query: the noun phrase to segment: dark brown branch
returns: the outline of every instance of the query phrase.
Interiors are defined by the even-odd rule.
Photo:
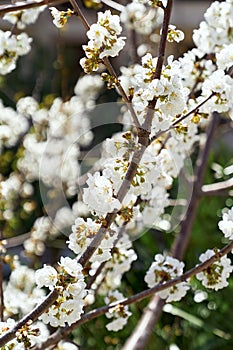
[[[162,30],[160,42],[159,47],[158,59],[155,73],[153,78],[156,79],[160,79],[161,74],[165,56],[165,53],[167,41],[168,29],[170,22],[171,15],[173,4],[173,0],[168,0],[168,2],[166,8],[164,8],[164,17],[162,26]]]

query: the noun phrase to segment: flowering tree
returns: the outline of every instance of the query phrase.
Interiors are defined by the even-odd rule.
[[[98,12],[96,21],[90,25],[78,1],[70,0],[70,7],[62,11],[54,7],[49,8],[56,27],[63,28],[72,16],[86,28],[87,37],[80,63],[84,73],[75,84],[73,96],[65,101],[57,97],[48,105],[29,96],[18,99],[14,109],[1,102],[0,147],[2,157],[11,152],[16,152],[16,159],[1,176],[1,210],[0,317],[0,349],[79,349],[76,345],[65,339],[82,325],[105,314],[107,318],[106,331],[119,331],[126,325],[131,314],[130,305],[152,297],[136,327],[122,349],[144,349],[155,324],[164,310],[172,303],[181,300],[193,287],[194,276],[207,289],[218,290],[227,286],[233,267],[228,256],[233,248],[233,208],[224,208],[217,230],[219,247],[213,247],[210,241],[206,252],[200,251],[199,263],[186,270],[184,256],[188,246],[201,197],[228,193],[233,184],[231,166],[215,168],[217,174],[227,176],[224,180],[209,184],[203,184],[210,150],[217,130],[223,125],[230,130],[233,104],[232,54],[233,50],[233,1],[214,2],[206,12],[205,19],[192,35],[196,47],[177,59],[172,56],[165,58],[166,42],[181,42],[184,38],[183,32],[170,23],[173,0],[134,0],[126,5],[109,0],[89,2],[92,7],[107,6],[106,10]],[[31,50],[32,40],[26,32],[27,25],[35,22],[42,11],[63,1],[29,1],[0,6],[0,12],[4,19],[13,25],[11,31],[0,31],[0,73],[4,76],[16,69],[18,58]],[[105,104],[102,110],[95,102],[105,86],[118,92],[116,103],[121,130],[103,142],[101,157],[86,173],[81,173],[88,157],[81,158],[82,149],[90,145],[93,137],[90,114],[95,110],[97,115],[108,114],[113,105]],[[154,251],[155,256],[144,276],[146,289],[123,296],[122,279],[124,274],[134,267],[137,257],[133,246],[135,240],[152,228],[169,233],[170,251]],[[53,266],[48,261],[42,266],[41,261],[47,245],[64,233],[71,224],[65,252]],[[12,233],[12,221],[18,214],[19,202],[23,207],[23,214],[30,232],[14,237]],[[119,56],[130,43],[133,58],[128,66],[121,66],[118,75],[111,57]],[[8,247],[22,242],[29,267],[18,256],[8,254]],[[34,202],[38,186],[43,207],[40,211]],[[11,271],[7,282],[3,277],[3,266],[9,266]],[[152,51],[157,39],[158,53],[153,58]]]

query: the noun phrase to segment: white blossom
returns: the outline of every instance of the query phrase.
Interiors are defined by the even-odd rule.
[[[29,254],[35,254],[39,256],[40,256],[44,253],[45,249],[45,241],[49,235],[49,232],[51,228],[51,222],[49,218],[47,217],[41,217],[37,219],[34,223],[30,233],[30,237],[24,241],[24,245],[25,251]]]
[[[222,70],[228,69],[233,66],[233,47],[233,43],[231,43],[231,44],[223,46],[222,50],[216,53],[216,62],[219,69],[224,69]]]
[[[107,324],[106,327],[109,331],[118,331],[122,329],[127,323],[128,319],[131,315],[132,313],[128,310],[128,306],[124,306],[120,304],[118,304],[118,305],[114,307],[109,309],[109,311],[105,314],[107,318],[113,318],[113,321]],[[105,303],[107,304],[115,302],[119,300],[123,300],[124,298],[123,294],[116,290],[111,292],[110,292],[106,298],[105,299]]]
[[[18,29],[23,29],[28,25],[36,22],[37,19],[40,13],[46,9],[46,6],[38,6],[38,7],[26,9],[26,10],[10,12],[4,15],[3,18],[3,19],[8,21],[14,25],[16,25]]]
[[[146,7],[144,4],[134,1],[125,6],[122,11],[120,16],[121,22],[125,24],[126,28],[133,29],[137,32],[141,34],[147,35],[152,33],[155,28],[161,24],[162,18],[162,13],[158,10]]]
[[[88,217],[86,221],[82,218],[77,218],[75,221],[75,225],[72,226],[72,231],[73,231],[69,237],[68,246],[71,250],[80,255],[90,246],[93,239],[99,231],[101,224],[96,222],[89,218]],[[109,260],[111,257],[111,248],[113,248],[114,241],[116,240],[116,233],[114,229],[110,227],[109,232],[105,233],[104,237],[99,245],[90,259],[91,262],[98,262],[100,263]]]
[[[35,275],[35,271],[23,265],[20,265],[19,262],[15,262],[15,267],[10,276],[10,278],[4,291],[4,295],[5,315],[9,317],[13,315],[18,316],[26,315],[29,312],[35,307],[38,302],[44,295],[43,291],[36,287]]]
[[[68,257],[61,257],[59,265],[58,271],[51,267],[45,266],[36,272],[37,276],[37,282],[39,286],[48,286],[52,290],[56,287],[59,291],[59,295],[55,303],[44,313],[40,316],[40,320],[47,324],[49,323],[51,326],[56,327],[60,326],[64,327],[68,322],[68,326],[80,319],[85,304],[84,300],[87,293],[85,288],[86,284],[84,281],[84,276],[82,272],[83,268],[76,260]]]
[[[197,279],[201,281],[202,285],[208,288],[216,290],[216,291],[225,287],[229,285],[227,280],[230,276],[231,272],[233,271],[233,267],[231,264],[231,260],[225,256],[222,256],[207,268],[205,269],[201,272],[196,275]],[[199,260],[202,262],[204,262],[213,256],[216,252],[212,250],[208,249],[206,252],[200,255]]]
[[[222,219],[218,224],[219,228],[223,233],[225,237],[229,239],[233,239],[233,206],[232,208],[228,210],[223,213]]]
[[[88,174],[88,178],[87,183],[88,187],[83,189],[83,199],[84,203],[88,205],[89,209],[92,210],[101,215],[104,215],[109,212],[113,212],[114,210],[118,210],[122,207],[118,199],[114,198],[114,189],[110,180],[106,177],[98,172],[97,171],[94,175]]]
[[[60,341],[54,349],[55,350],[77,350],[79,349],[78,346],[75,345],[75,344],[68,342],[64,341]]]
[[[168,30],[167,40],[170,42],[174,42],[174,41],[178,43],[179,42],[183,40],[184,38],[184,33],[180,30],[176,29],[176,26],[173,25],[169,25]]]
[[[36,283],[40,289],[41,288],[44,287],[42,286],[49,287],[49,289],[53,290],[58,280],[57,275],[58,275],[57,272],[52,266],[44,265],[44,267],[43,268],[36,271],[36,276],[35,274],[36,281]]]
[[[99,61],[105,57],[109,56],[114,57],[121,51],[125,44],[125,37],[117,37],[121,34],[122,29],[120,25],[120,17],[117,15],[112,15],[110,10],[106,10],[105,12],[98,12],[98,19],[97,23],[92,24],[87,34],[88,38],[90,39],[87,45],[83,45],[83,48],[87,56],[80,60],[80,64],[86,73],[90,73],[99,69]]]
[[[32,40],[26,33],[21,33],[17,35],[12,35],[10,31],[3,32],[5,31],[0,30],[0,74],[4,75],[9,73],[16,68],[16,62],[19,56],[27,54],[30,51],[31,47],[30,45]]]
[[[58,10],[54,7],[50,7],[51,14],[53,18],[53,22],[56,27],[58,28],[62,28],[67,22],[68,18],[72,15],[73,11],[68,9],[67,11],[60,11]]]
[[[111,253],[111,258],[107,261],[101,274],[97,278],[94,288],[97,287],[99,295],[105,295],[111,290],[119,287],[124,273],[130,270],[132,264],[137,258],[136,254],[132,247],[132,244],[128,236],[125,232],[119,239],[116,243],[112,252]],[[92,268],[89,274],[93,275],[96,271],[100,265],[100,262],[94,260],[91,266]]]
[[[183,274],[184,263],[176,259],[169,256],[164,256],[160,254],[155,255],[155,260],[152,264],[147,272],[145,277],[145,281],[150,288],[152,288],[156,285],[160,283],[164,283],[177,277]],[[161,298],[166,299],[166,302],[178,301],[184,297],[189,287],[186,282],[182,282],[172,287],[163,290],[157,293]]]

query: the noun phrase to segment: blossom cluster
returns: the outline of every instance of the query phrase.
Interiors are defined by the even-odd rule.
[[[4,350],[24,350],[30,347],[35,346],[41,347],[41,346],[47,339],[49,335],[49,332],[46,326],[43,322],[38,321],[32,324],[30,321],[18,331],[17,331],[15,339],[9,342],[4,346]],[[8,318],[6,322],[0,322],[0,336],[14,328],[17,322],[12,318]],[[77,346],[67,341],[60,341],[54,348],[54,350],[78,350]]]
[[[66,191],[64,199],[77,193],[78,185],[78,177],[80,173],[79,153],[80,146],[86,146],[92,139],[90,128],[89,112],[95,107],[95,100],[104,83],[99,76],[86,76],[78,80],[74,88],[74,96],[64,103],[59,97],[53,101],[50,108],[40,105],[34,98],[29,96],[19,99],[15,109],[5,106],[0,101],[0,148],[2,153],[16,146],[21,148],[17,162],[17,169],[11,173],[9,177],[1,175],[0,179],[1,207],[1,220],[7,221],[10,228],[10,221],[19,214],[19,205],[22,205],[24,216],[31,217],[37,205],[34,198],[34,189],[33,182],[39,180],[41,184],[41,195],[50,198],[45,186],[56,189],[55,193],[58,198],[65,187]],[[60,201],[60,198],[56,205],[56,211],[52,213],[54,219],[52,225],[47,217],[37,218],[31,230],[31,237],[23,243],[27,254],[40,256],[45,251],[45,241],[50,235],[54,236],[72,224],[78,215],[88,215],[88,210],[83,202],[75,202],[72,208],[68,207],[66,200]],[[50,216],[53,209],[53,203],[45,208]],[[52,200],[56,200],[53,195]]]
[[[125,44],[124,37],[118,37],[121,33],[122,29],[120,25],[120,18],[116,15],[112,15],[110,10],[106,10],[104,13],[100,12],[98,14],[98,19],[97,23],[91,25],[90,29],[87,33],[88,38],[90,39],[87,45],[84,45],[83,48],[86,54],[86,57],[81,59],[80,63],[82,67],[86,73],[90,73],[98,70],[100,64],[103,58],[109,56],[114,57],[118,55],[119,51],[121,51]]]
[[[90,125],[88,111],[94,107],[97,92],[102,86],[102,82],[100,77],[96,77],[89,81],[88,77],[84,77],[78,81],[74,89],[76,94],[69,100],[64,103],[60,98],[56,98],[49,109],[40,107],[38,102],[33,98],[28,96],[20,99],[17,103],[17,112],[33,122],[33,132],[26,134],[23,141],[24,149],[24,153],[18,162],[18,167],[28,181],[34,181],[39,179],[50,186],[58,186],[65,183],[67,188],[67,194],[71,195],[76,191],[77,183],[77,179],[80,173],[80,169],[78,161],[80,145],[87,145],[92,139],[92,134],[90,130]],[[88,97],[85,93],[85,86],[87,90],[91,86]],[[80,88],[80,83],[84,88],[82,92]]]
[[[162,19],[162,12],[160,9],[150,8],[147,7],[142,3],[138,1],[133,1],[126,5],[122,10],[120,17],[121,21],[125,26],[126,28],[135,30],[137,33],[141,34],[148,35],[152,33],[154,29],[161,25]]]
[[[117,239],[111,252],[111,258],[107,261],[102,270],[97,277],[92,287],[94,291],[97,290],[99,295],[107,295],[110,291],[120,287],[122,278],[125,273],[130,270],[133,261],[137,260],[137,256],[133,248],[128,234],[124,233],[121,237]],[[96,261],[91,264],[90,276],[94,276],[100,266],[100,262]]]
[[[51,10],[51,14],[54,19],[53,20],[54,25],[58,28],[62,28],[67,22],[68,18],[73,14],[73,11],[69,9],[66,11],[60,11],[55,8],[56,7],[51,7],[50,10]]]
[[[133,92],[132,103],[137,113],[139,121],[142,125],[148,112],[148,103],[154,99],[157,101],[155,107],[154,117],[152,123],[152,136],[161,130],[166,130],[173,121],[175,117],[188,111],[188,107],[186,103],[189,91],[183,84],[182,78],[181,65],[178,61],[173,59],[173,56],[169,56],[167,60],[167,65],[163,67],[161,79],[154,79],[154,75],[156,70],[157,61],[157,57],[153,57],[149,52],[146,55],[142,57],[141,65],[137,64],[134,66],[128,68],[124,67],[120,68],[123,74],[120,78],[121,83],[124,88],[129,94]]]
[[[19,57],[28,54],[31,49],[31,45],[32,39],[24,32],[18,34],[14,34],[10,31],[4,31],[0,30],[0,74],[5,75],[9,73],[16,68],[16,63]],[[9,12],[3,16],[3,19],[11,23],[19,29],[24,29],[28,25],[34,23],[37,19],[39,15],[47,6],[40,6],[31,9],[27,9],[20,11]],[[19,1],[15,4],[20,3]],[[30,2],[29,0],[25,2]]]
[[[75,221],[75,225],[72,226],[72,231],[73,231],[69,237],[68,246],[74,253],[80,255],[86,250],[88,246],[90,246],[93,239],[98,233],[102,224],[95,221],[88,217],[86,222],[83,218],[77,218]],[[110,259],[111,257],[111,249],[113,248],[115,239],[117,235],[115,230],[111,227],[105,234],[103,239],[90,259],[91,262],[97,262],[101,263]]]
[[[232,0],[227,0],[223,2],[214,1],[211,5],[207,10],[204,16],[205,20],[200,23],[199,29],[194,30],[193,38],[194,42],[198,48],[202,55],[205,54],[209,54],[214,52],[218,52],[226,46],[224,45],[229,45],[232,41],[232,36],[231,34],[233,26],[232,16],[233,12],[232,7]]]
[[[54,327],[62,326],[63,327],[67,324],[71,324],[80,319],[85,304],[84,299],[86,295],[86,284],[84,281],[83,268],[77,261],[67,257],[61,257],[58,269],[58,271],[51,266],[46,265],[42,268],[36,271],[36,282],[39,288],[47,287],[51,290],[56,288],[59,292],[59,295],[56,301],[45,313],[40,316],[40,318],[45,324],[49,324]]]
[[[21,265],[16,259],[13,263],[13,270],[11,274],[8,282],[4,289],[4,295],[5,317],[21,317],[27,314],[45,295],[43,290],[37,288],[35,281],[35,270],[31,269],[24,265]]]
[[[32,346],[41,346],[43,342],[45,342],[48,336],[49,336],[49,332],[46,326],[42,322],[38,321],[34,323],[29,322],[18,331],[17,331],[15,339],[7,343],[8,344],[1,349],[12,350],[23,350],[27,349]],[[0,336],[4,335],[4,333],[13,329],[17,322],[12,318],[8,318],[6,322],[0,322]]]
[[[0,49],[0,74],[3,75],[7,74],[16,68],[16,62],[19,57],[25,55],[30,51],[32,39],[25,33],[17,34],[19,35],[14,35],[9,31],[3,32],[5,31],[0,30],[0,44],[1,42]]]
[[[45,242],[49,234],[49,233],[51,226],[51,222],[49,218],[47,217],[41,217],[37,219],[36,219],[31,230],[30,237],[24,241],[24,247],[25,251],[28,255],[33,254],[40,256],[44,253],[45,249]]]
[[[152,264],[147,272],[145,277],[145,281],[150,288],[154,287],[155,285],[160,283],[164,283],[177,277],[183,274],[184,263],[176,259],[169,256],[165,256],[161,254],[155,255],[155,260]],[[166,299],[166,302],[178,301],[185,296],[187,291],[189,288],[188,284],[184,282],[180,283],[157,293],[161,298]]]
[[[230,209],[226,211],[224,211],[222,219],[218,224],[219,228],[223,233],[225,237],[231,240],[233,239],[233,208]]]
[[[23,115],[16,112],[13,108],[9,107],[5,107],[2,101],[0,99],[0,148],[1,152],[3,146],[10,147],[15,146],[19,140],[22,135],[27,132],[29,126],[27,118]]]
[[[201,272],[196,275],[197,279],[201,281],[202,285],[208,288],[216,290],[216,291],[225,287],[229,285],[227,280],[230,276],[233,270],[233,266],[231,264],[231,260],[225,256],[222,256],[216,261]],[[202,262],[204,262],[210,258],[215,254],[218,252],[213,250],[208,249],[206,252],[200,255],[199,260]]]
[[[44,6],[40,6],[19,11],[10,12],[4,15],[2,19],[6,20],[14,25],[19,29],[25,29],[26,26],[36,22],[38,18],[39,14],[45,10],[47,6],[45,4]],[[30,0],[26,0],[25,3],[30,3]],[[15,0],[15,4],[19,3],[20,5],[20,2],[16,1]],[[36,0],[36,2],[40,2],[40,0]]]
[[[106,328],[110,331],[118,331],[122,329],[127,323],[128,319],[131,315],[132,313],[128,310],[128,306],[124,306],[120,304],[117,304],[117,305],[109,309],[109,311],[105,314],[107,318],[112,319],[113,317],[113,321],[112,321],[106,325]],[[114,303],[118,301],[123,300],[124,298],[123,294],[116,290],[111,292],[110,292],[106,298],[105,299],[105,303],[108,304]]]
[[[227,0],[223,3],[214,2],[206,13],[205,20],[192,36],[199,48],[190,51],[177,61],[170,55],[162,66],[161,77],[157,80],[158,59],[149,52],[142,56],[141,62],[121,69],[120,83],[127,94],[141,126],[152,116],[149,145],[145,148],[127,192],[120,202],[119,194],[134,156],[142,147],[136,134],[130,113],[123,106],[121,118],[124,129],[104,142],[98,170],[88,174],[82,193],[78,193],[78,178],[81,172],[79,161],[81,147],[89,145],[93,137],[88,112],[95,108],[95,101],[103,84],[99,76],[87,76],[80,78],[74,89],[74,95],[67,101],[55,97],[48,108],[30,96],[19,99],[15,110],[0,104],[0,151],[17,146],[22,142],[21,151],[16,164],[17,169],[7,178],[1,175],[0,186],[2,217],[6,221],[13,217],[14,203],[20,197],[25,199],[24,211],[34,210],[28,199],[33,193],[32,182],[40,180],[41,188],[48,187],[56,190],[45,194],[46,201],[50,194],[58,202],[61,198],[57,192],[61,191],[65,198],[79,197],[71,208],[56,203],[56,209],[51,209],[54,220],[53,226],[47,216],[38,217],[31,228],[30,236],[23,244],[28,256],[35,254],[38,258],[44,254],[47,239],[73,222],[72,231],[67,242],[68,248],[75,257],[62,257],[56,267],[47,265],[36,271],[16,263],[8,282],[4,284],[5,315],[9,321],[0,323],[0,334],[13,327],[17,318],[23,316],[45,299],[45,289],[56,290],[59,294],[54,304],[41,315],[39,324],[32,327],[28,324],[16,334],[16,339],[8,345],[13,349],[23,349],[26,341],[28,346],[39,345],[48,337],[48,330],[44,323],[55,327],[71,325],[82,317],[84,306],[93,303],[98,295],[105,296],[105,303],[111,306],[105,316],[112,320],[106,326],[109,331],[122,330],[131,314],[127,306],[120,304],[125,297],[118,290],[124,273],[128,271],[137,257],[131,241],[134,236],[129,234],[141,233],[146,226],[153,226],[161,229],[165,223],[165,212],[170,205],[172,182],[178,177],[186,158],[192,151],[194,144],[202,141],[201,128],[208,124],[208,117],[213,111],[226,112],[233,108],[233,81],[231,73],[233,41],[232,0]],[[159,24],[167,1],[134,0],[123,9],[120,16],[112,15],[110,11],[99,12],[97,23],[92,24],[87,34],[89,42],[83,46],[86,55],[80,62],[86,74],[98,70],[106,57],[116,57],[125,44],[125,38],[120,36],[122,31],[120,19],[128,29],[132,29],[141,34],[151,34]],[[7,32],[0,32],[0,73],[5,74],[14,69],[16,59],[30,50],[31,39],[24,33],[17,35]],[[157,254],[145,276],[145,281],[149,288],[163,284],[183,275],[184,263],[168,255]],[[230,259],[219,254],[218,259],[196,276],[206,288],[217,290],[228,285],[228,279],[233,270]],[[185,296],[189,286],[187,280],[158,292],[158,296],[169,302],[178,301]],[[4,18],[22,28],[36,19],[43,8],[6,15]],[[233,209],[224,212],[219,228],[226,238],[233,239]],[[92,245],[93,241],[99,233],[103,237],[85,267],[77,262]],[[51,7],[55,25],[61,28],[74,11],[60,11]],[[167,40],[180,42],[184,36],[181,31],[170,25]],[[199,259],[203,262],[220,251],[208,250]],[[62,341],[55,349],[72,349],[72,345]],[[106,219],[112,213],[113,220],[109,226]],[[94,281],[87,289],[89,280]],[[218,28],[214,32],[217,20]]]

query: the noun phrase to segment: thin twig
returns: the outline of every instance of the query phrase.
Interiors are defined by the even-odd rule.
[[[87,31],[90,29],[90,26],[85,17],[80,8],[75,0],[69,0],[75,12],[78,16],[82,23],[84,27]]]
[[[162,135],[172,129],[176,128],[178,124],[182,122],[182,121],[186,119],[192,114],[198,111],[199,108],[203,106],[206,102],[208,102],[210,98],[212,98],[215,94],[216,93],[211,93],[208,97],[191,110],[186,114],[175,120],[166,130],[160,131],[154,136],[151,138],[150,143],[151,143],[157,139]]]
[[[213,91],[209,96],[198,105],[186,114],[177,119],[173,124],[172,122],[171,128],[174,128],[175,127],[181,122],[192,114],[194,113],[208,101],[216,94]]]
[[[195,98],[195,90],[200,82],[202,81],[201,79],[203,71],[204,71],[204,64],[202,68],[201,66],[200,69],[198,77],[196,77],[196,81],[195,82],[193,85],[192,89],[191,89],[187,100],[189,100],[191,98]]]
[[[120,4],[115,2],[116,1],[108,0],[101,0],[101,2],[114,9],[120,12],[122,12],[123,11],[125,7],[124,6]]]
[[[114,69],[109,59],[110,58],[105,57],[103,60],[104,65],[105,65],[109,72],[115,79],[115,83],[123,99],[127,106],[128,110],[129,110],[136,128],[138,129],[141,128],[138,118],[135,112],[132,104],[122,86]]]

